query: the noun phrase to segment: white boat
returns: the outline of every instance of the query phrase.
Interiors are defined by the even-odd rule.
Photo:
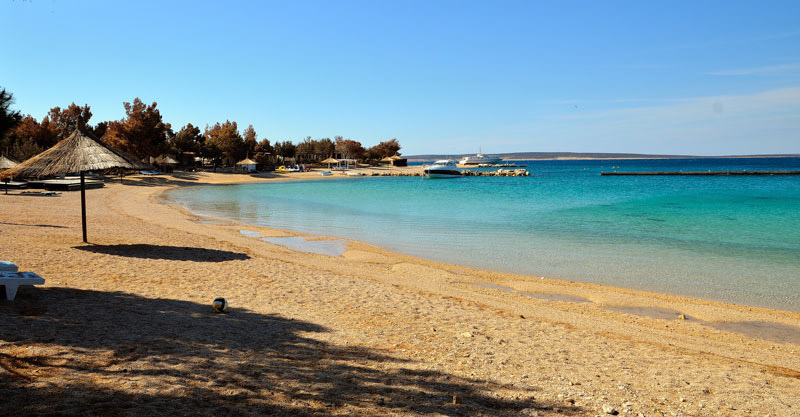
[[[456,168],[456,160],[438,160],[432,165],[424,167],[423,172],[427,178],[453,178],[462,176],[462,172]]]
[[[325,176],[329,176],[333,175],[331,171],[321,171],[317,173],[319,174],[317,175]]]
[[[479,148],[479,153],[474,156],[466,156],[458,162],[462,165],[468,165],[491,164],[496,164],[501,162],[502,158],[498,157],[490,156],[483,155]]]
[[[346,175],[351,176],[364,176],[365,174],[361,172],[350,171],[346,171]]]

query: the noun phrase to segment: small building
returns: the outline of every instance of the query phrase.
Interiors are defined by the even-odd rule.
[[[246,172],[256,172],[257,170],[256,168],[257,162],[252,160],[248,158],[245,159],[236,163],[237,167],[243,171]]]
[[[394,155],[389,157],[383,158],[380,162],[387,165],[392,166],[399,167],[403,167],[407,166],[407,159],[403,158],[398,155]]]

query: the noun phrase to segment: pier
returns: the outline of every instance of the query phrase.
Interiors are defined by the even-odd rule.
[[[757,170],[755,171],[672,171],[650,172],[601,172],[601,176],[742,176],[757,175],[761,176],[778,175],[800,175],[800,170],[786,171],[777,171]]]

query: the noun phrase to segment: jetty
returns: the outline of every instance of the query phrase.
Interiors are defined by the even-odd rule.
[[[619,172],[615,171],[609,172],[601,172],[601,176],[744,176],[755,175],[759,176],[780,175],[800,175],[800,170],[792,170],[774,171],[762,170],[746,171],[668,171],[646,172]]]

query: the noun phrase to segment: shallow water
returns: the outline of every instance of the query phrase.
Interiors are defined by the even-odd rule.
[[[783,309],[800,310],[800,176],[624,177],[601,177],[599,171],[672,171],[800,169],[799,158],[760,159],[641,160],[603,161],[526,161],[533,177],[468,177],[445,180],[429,180],[415,177],[365,178],[182,188],[169,193],[169,197],[200,213],[229,218],[246,223],[359,240],[415,256],[478,268],[573,280]]]
[[[346,242],[339,240],[307,240],[303,237],[276,237],[272,238],[262,238],[261,240],[271,243],[280,245],[296,251],[319,254],[336,257],[342,256],[346,250]]]

